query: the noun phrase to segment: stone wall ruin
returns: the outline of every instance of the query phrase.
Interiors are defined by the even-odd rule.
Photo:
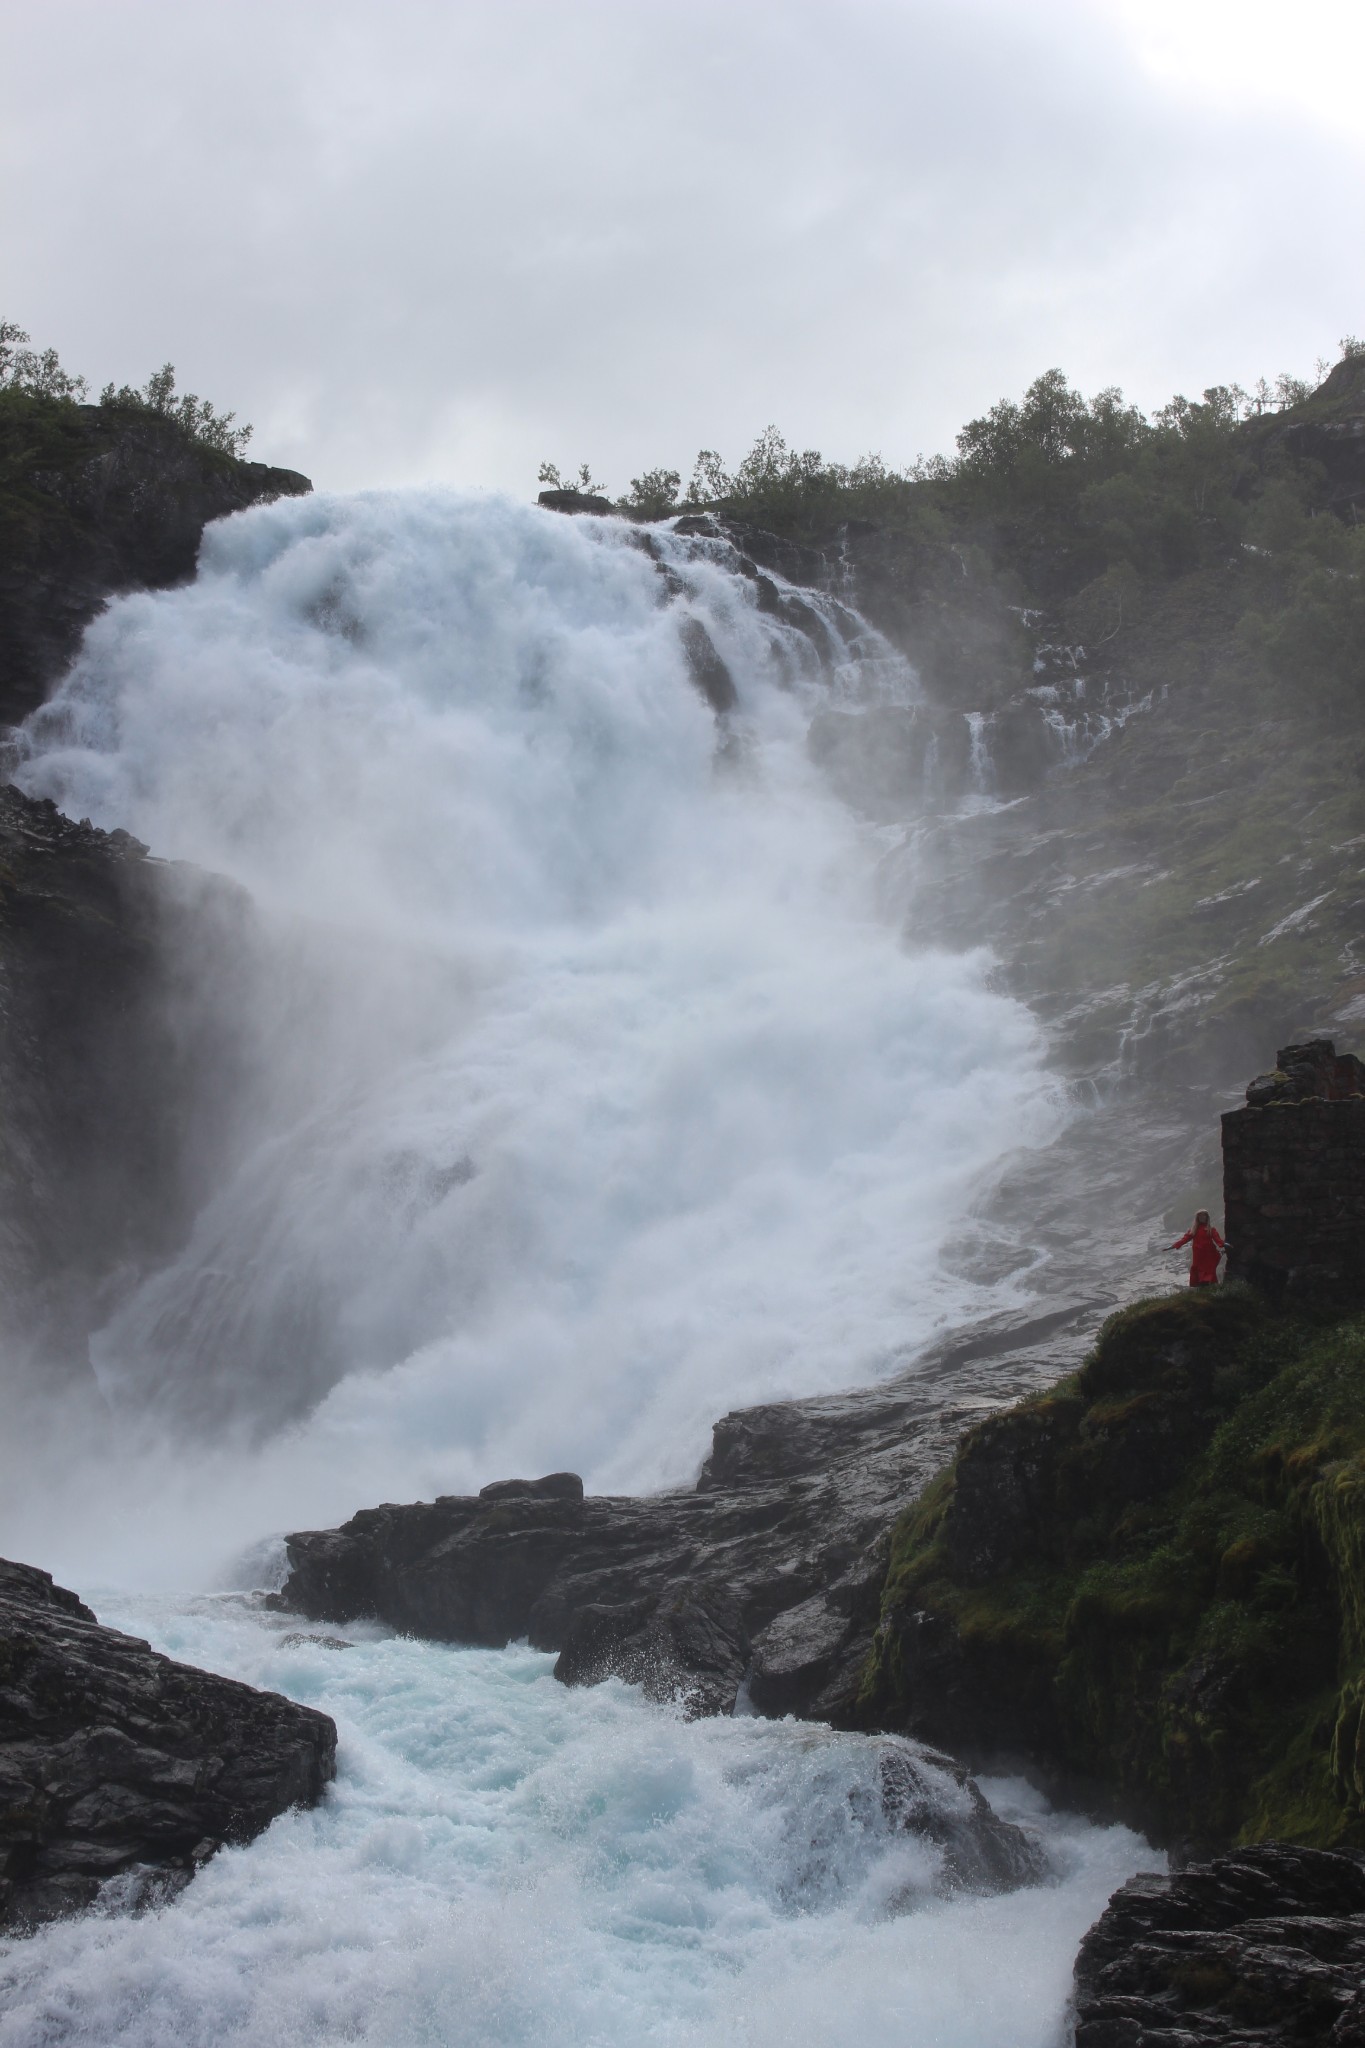
[[[1226,1278],[1246,1281],[1274,1297],[1286,1295],[1344,1303],[1365,1301],[1365,1063],[1351,1054],[1338,1055],[1331,1040],[1319,1039],[1279,1050],[1275,1069],[1249,1084],[1246,1107],[1225,1113],[1221,1119],[1224,1175],[1225,1234],[1229,1244]]]

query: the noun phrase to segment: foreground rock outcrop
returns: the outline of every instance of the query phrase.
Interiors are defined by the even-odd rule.
[[[915,1373],[881,1388],[742,1411],[716,1424],[712,1451],[695,1490],[641,1498],[587,1497],[574,1474],[495,1483],[478,1495],[364,1510],[338,1530],[294,1534],[287,1539],[291,1571],[278,1604],[321,1621],[370,1616],[435,1639],[498,1646],[518,1637],[558,1654],[557,1675],[574,1684],[620,1675],[658,1698],[682,1697],[692,1712],[729,1712],[741,1693],[760,1712],[848,1720],[871,1639],[886,1570],[888,1531],[899,1505],[941,1466],[964,1420],[1038,1378],[1044,1360],[1079,1348],[1085,1311],[1074,1307],[946,1350]]]
[[[1137,1876],[1120,1890],[1081,1944],[1075,1971],[1075,2048],[1193,2048],[1193,2044],[1238,2044],[1238,2048],[1359,2048],[1365,2041],[1365,1857],[1277,1845],[1243,1851],[1172,1877]]]
[[[100,1626],[88,1608],[38,1569],[0,1560],[0,1926],[23,1928],[89,1905],[109,1879],[123,1879],[123,1904],[174,1892],[221,1844],[247,1842],[292,1805],[316,1803],[335,1771],[336,1729],[329,1717],[273,1694],[172,1661],[136,1639]]]

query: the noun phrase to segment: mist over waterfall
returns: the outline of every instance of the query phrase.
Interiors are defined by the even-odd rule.
[[[967,1281],[952,1254],[969,1207],[1004,1154],[1053,1135],[1062,1115],[1029,1013],[987,988],[988,959],[907,948],[876,877],[885,842],[826,788],[805,744],[817,708],[913,701],[915,677],[879,637],[838,604],[775,615],[727,542],[590,520],[431,490],[276,502],[213,527],[193,586],[118,600],[91,630],[69,680],[27,729],[23,783],[100,826],[125,826],[161,855],[235,878],[253,898],[262,931],[235,1020],[251,1080],[216,1189],[169,1263],[134,1278],[91,1345],[100,1386],[120,1428],[177,1442],[202,1510],[207,1462],[217,1461],[233,1541],[384,1498],[463,1490],[506,1472],[574,1467],[594,1489],[639,1490],[690,1479],[719,1413],[762,1398],[863,1383],[903,1363],[939,1328],[1013,1299],[1012,1283]],[[699,628],[734,684],[735,705],[719,719],[691,673]]]

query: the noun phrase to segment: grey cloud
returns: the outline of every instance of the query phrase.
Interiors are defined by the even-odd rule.
[[[192,10],[155,0],[120,7],[55,0],[8,28],[6,309],[94,377],[140,377],[169,354],[192,385],[257,422],[257,450],[341,486],[435,475],[529,492],[539,457],[591,461],[614,487],[656,460],[686,466],[701,441],[737,456],[770,418],[795,440],[847,458],[875,446],[896,461],[950,442],[959,421],[1058,361],[1088,387],[1117,379],[1147,404],[1218,377],[1305,366],[1353,320],[1344,247],[1359,247],[1360,157],[1326,133],[1174,105],[1137,76],[1116,31],[1082,5],[711,4],[320,5]]]

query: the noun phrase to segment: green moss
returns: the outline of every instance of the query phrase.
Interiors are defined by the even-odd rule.
[[[1271,1314],[1251,1293],[1230,1288],[1139,1303],[1110,1319],[1079,1376],[968,1433],[953,1464],[896,1525],[878,1640],[863,1679],[862,1710],[868,1722],[916,1727],[938,1740],[1009,1741],[1012,1718],[1045,1761],[1105,1782],[1149,1826],[1205,1844],[1277,1836],[1317,1843],[1365,1843],[1365,1319],[1330,1322]],[[936,1632],[930,1660],[907,1647],[927,1622]],[[1033,1505],[1019,1510],[1021,1472]]]

